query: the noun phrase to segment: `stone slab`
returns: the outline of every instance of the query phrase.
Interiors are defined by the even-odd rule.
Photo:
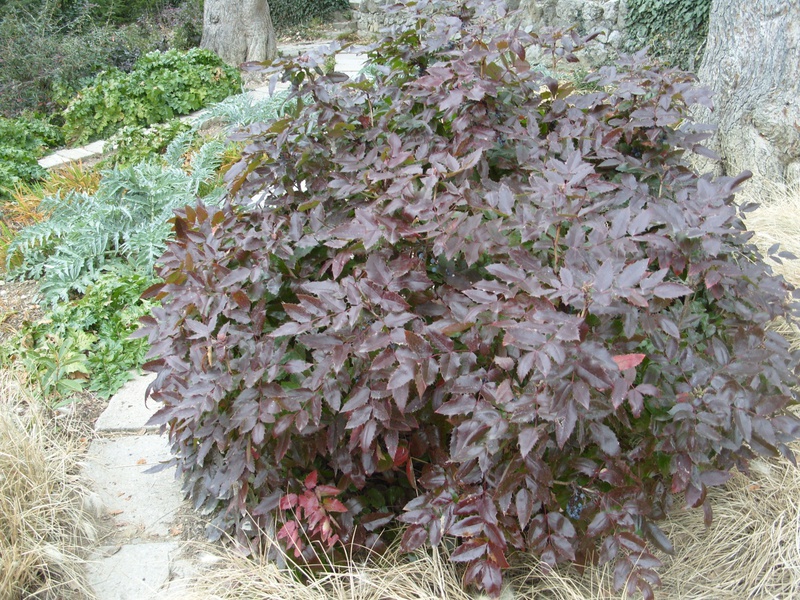
[[[155,543],[126,544],[120,547],[105,547],[100,549],[87,565],[88,580],[98,600],[154,600],[163,597],[163,589],[169,585],[172,556],[177,553],[180,545],[176,542],[161,542]]]
[[[71,162],[70,159],[65,158],[56,154],[54,154],[38,159],[38,164],[43,168],[47,169],[63,165]]]
[[[86,150],[82,148],[75,148],[62,150],[56,152],[57,155],[72,161],[81,159],[89,157],[94,155],[94,153],[90,151]]]
[[[151,416],[161,407],[160,403],[145,398],[147,387],[155,378],[155,374],[136,375],[129,381],[111,398],[107,407],[98,419],[95,425],[96,432],[114,432],[137,431],[144,429],[156,430],[157,426],[146,428],[145,425]]]
[[[306,43],[289,44],[278,46],[278,52],[279,56],[288,57],[295,57],[315,51],[320,51],[330,43],[310,42]]]
[[[94,142],[83,147],[85,151],[95,154],[103,154],[105,146],[107,142],[103,140],[98,141]]]
[[[345,54],[338,54],[336,58],[336,70],[347,74],[353,76],[359,73],[367,62],[367,58],[365,55]]]
[[[98,494],[118,534],[131,538],[169,537],[175,531],[170,531],[177,513],[184,505],[180,483],[175,478],[175,471],[171,468],[155,473],[145,473],[146,470],[171,458],[166,435],[141,435],[115,438],[98,438],[91,443],[83,467],[83,474],[90,482],[90,488]]]

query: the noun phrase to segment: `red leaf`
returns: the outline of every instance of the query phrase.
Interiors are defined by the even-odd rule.
[[[360,523],[363,527],[369,531],[373,531],[386,525],[394,519],[394,514],[386,512],[379,512],[377,513],[372,513],[361,518]]]
[[[629,557],[623,557],[617,560],[614,572],[613,581],[614,591],[620,591],[625,586],[631,573],[633,566],[628,558]]]
[[[392,390],[399,388],[413,380],[414,378],[415,365],[410,362],[403,361],[398,366],[396,370],[394,371],[387,384],[387,389]]]
[[[489,561],[483,561],[484,565],[483,567],[481,583],[487,594],[497,598],[502,590],[502,576],[499,566]]]
[[[417,485],[415,476],[413,468],[413,464],[411,460],[406,461],[406,473],[407,479],[414,490],[417,491]]]
[[[318,473],[315,469],[306,477],[304,481],[304,485],[307,489],[311,489],[315,488],[317,484]]]
[[[518,436],[518,440],[521,457],[524,458],[529,454],[532,449],[541,437],[541,430],[537,427],[530,426],[521,430]]]
[[[588,526],[586,533],[588,537],[595,537],[604,532],[611,524],[611,522],[606,512],[598,512]]]
[[[646,354],[629,354],[612,356],[620,371],[622,371],[633,368],[639,365],[644,359]]]
[[[517,492],[515,502],[518,520],[521,530],[525,528],[530,520],[533,509],[533,498],[531,493],[527,489],[523,488]]]
[[[323,507],[329,512],[342,512],[340,513],[348,512],[349,509],[339,500],[335,498],[326,498],[323,502]]]
[[[244,309],[248,309],[250,306],[250,301],[246,294],[242,290],[238,290],[232,294],[232,298],[237,304],[240,308]]]
[[[660,550],[670,555],[675,555],[674,546],[664,532],[654,523],[646,521],[643,526],[643,530],[647,538]]]
[[[598,444],[603,452],[611,456],[617,456],[620,452],[620,446],[616,435],[609,427],[600,423],[591,423],[589,427],[592,436]]]
[[[280,499],[279,504],[279,508],[282,510],[288,510],[292,509],[297,505],[298,499],[297,494],[287,494]]]
[[[334,486],[328,485],[317,485],[315,491],[319,497],[326,497],[337,496],[341,493],[340,489]]]

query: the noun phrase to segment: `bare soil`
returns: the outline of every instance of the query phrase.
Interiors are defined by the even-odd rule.
[[[37,320],[44,315],[44,311],[37,301],[38,286],[36,282],[25,281],[19,282],[8,282],[0,280],[0,345],[6,341],[21,328],[24,322]]]

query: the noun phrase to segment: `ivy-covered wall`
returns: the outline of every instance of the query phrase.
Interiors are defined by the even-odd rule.
[[[546,27],[575,28],[582,34],[600,30],[599,42],[583,53],[583,57],[592,64],[610,60],[615,53],[622,51],[630,52],[649,46],[652,52],[667,63],[693,71],[699,68],[708,30],[708,18],[711,0],[513,0],[507,3],[511,9],[519,8],[520,12],[514,17],[525,25],[531,25],[535,30]],[[350,4],[357,5],[358,30],[368,33],[375,33],[388,24],[388,16],[384,5],[394,0],[361,0]]]
[[[274,26],[280,30],[289,28],[308,23],[314,19],[326,19],[335,13],[349,10],[351,4],[346,0],[270,0],[269,5]]]
[[[662,58],[665,62],[693,71],[699,69],[708,33],[708,23],[711,0],[626,0],[628,8],[627,13],[627,46],[631,49],[637,49],[649,45],[652,53]]]
[[[669,64],[692,70],[699,69],[708,29],[708,18],[711,0],[521,0],[523,22],[536,27],[576,27],[582,34],[598,30],[605,32],[599,38],[601,44],[586,56],[590,61],[606,61],[611,53],[619,51],[635,51],[649,45],[651,52]]]

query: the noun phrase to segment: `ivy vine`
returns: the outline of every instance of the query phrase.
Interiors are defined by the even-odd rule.
[[[691,71],[697,70],[701,61],[708,32],[708,24],[711,0],[627,0],[628,11],[627,22],[627,45],[629,50],[637,50],[649,45],[651,53],[669,64]]]

